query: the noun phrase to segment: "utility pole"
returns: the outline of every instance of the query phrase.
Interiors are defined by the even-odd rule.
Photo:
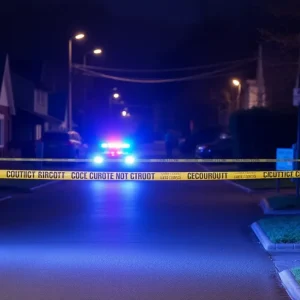
[[[239,110],[241,105],[240,104],[241,100],[240,102],[242,88],[241,83],[238,85],[238,90],[236,102],[236,109]]]
[[[112,102],[113,98],[112,94],[109,98],[109,117],[111,120],[112,116],[112,107],[113,103]]]
[[[72,129],[72,39],[69,39],[69,46],[68,65],[68,102],[67,127],[70,132]]]
[[[83,82],[84,86],[84,88],[83,93],[84,91],[83,100],[85,104],[87,101],[87,76],[84,76]],[[86,63],[87,57],[86,53],[83,57],[83,64],[84,68],[86,68],[87,62]]]
[[[262,47],[263,46],[259,45],[258,56],[257,75],[257,80],[258,94],[257,103],[259,107],[265,106],[264,105],[264,84],[263,65],[263,60],[262,51]]]
[[[298,115],[297,134],[296,155],[297,163],[296,161],[297,170],[300,170],[300,162],[298,161],[300,158],[300,106],[298,102]],[[295,85],[295,90],[299,89],[300,73],[300,33],[298,38],[299,48],[298,66]],[[296,179],[296,196],[299,197],[300,193],[300,179]]]

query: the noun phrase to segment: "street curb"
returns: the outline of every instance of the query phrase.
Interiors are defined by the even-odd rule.
[[[300,214],[300,210],[275,210],[271,208],[266,198],[264,198],[260,201],[259,205],[263,212],[267,215],[291,215]]]
[[[270,241],[270,240],[257,222],[255,222],[251,224],[251,228],[266,251],[273,252],[271,251],[278,252],[300,252],[300,244],[288,243],[290,244],[277,244]]]
[[[47,186],[55,183],[57,183],[60,181],[51,181],[49,182],[43,183],[39,185],[33,187],[28,190],[33,191],[34,191]]]
[[[247,193],[250,193],[255,192],[253,190],[242,185],[234,182],[230,180],[226,180],[223,182],[225,182],[229,184],[242,190]],[[212,170],[205,166],[201,164],[197,164],[200,165],[205,171],[212,172],[213,172]]]
[[[10,196],[5,196],[1,198],[0,197],[0,202],[7,201],[5,200],[9,200],[13,197],[9,195]]]
[[[290,297],[294,300],[300,300],[300,286],[298,282],[296,280],[294,276],[290,270],[284,270],[279,273],[279,276],[281,280],[283,285]]]

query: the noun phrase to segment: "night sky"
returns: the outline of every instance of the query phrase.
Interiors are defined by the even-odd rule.
[[[110,63],[109,57],[122,56],[128,60],[137,53],[141,63],[148,64],[150,54],[155,56],[159,53],[167,51],[169,47],[173,47],[185,39],[189,32],[198,27],[207,24],[220,24],[225,23],[234,30],[237,24],[245,25],[245,16],[248,23],[248,27],[255,26],[255,20],[251,20],[255,6],[249,1],[239,1],[235,0],[227,1],[214,0],[206,1],[189,0],[185,1],[142,1],[132,0],[128,1],[112,0],[75,2],[67,1],[35,1],[27,2],[19,0],[13,0],[6,3],[1,9],[1,35],[3,43],[1,46],[8,49],[17,57],[35,58],[60,60],[66,56],[64,44],[69,34],[79,29],[84,29],[89,34],[90,42],[100,44],[110,51],[107,58]],[[218,36],[212,36],[211,39],[218,39]],[[132,51],[129,53],[124,53],[127,49]],[[246,29],[248,28],[241,28],[241,32]]]
[[[191,65],[212,63],[238,59],[255,54],[258,35],[257,29],[261,22],[261,10],[250,1],[243,1],[233,0],[229,1],[213,0],[201,1],[197,0],[173,1],[104,0],[100,1],[93,0],[76,2],[51,0],[25,2],[20,0],[11,0],[1,7],[0,18],[1,50],[7,51],[10,55],[16,69],[24,72],[28,76],[35,78],[38,68],[32,67],[42,62],[57,65],[61,68],[60,77],[66,71],[67,55],[67,38],[78,30],[84,30],[87,34],[89,40],[74,46],[74,62],[82,63],[83,54],[95,46],[101,46],[106,54],[100,58],[90,58],[90,63],[107,67],[122,68],[173,68]],[[154,85],[127,84],[98,79],[91,98],[98,100],[105,99],[111,88],[117,86],[128,101],[134,103],[150,103],[154,101],[164,101],[168,100],[174,102],[184,84],[170,85]],[[167,74],[173,78],[179,74]],[[154,78],[159,78],[160,74],[154,74]],[[60,81],[64,83],[65,78],[61,77]]]

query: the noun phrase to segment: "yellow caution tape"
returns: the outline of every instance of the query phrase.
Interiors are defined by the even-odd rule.
[[[188,181],[192,180],[194,181],[211,180],[243,180],[266,179],[293,178],[300,178],[300,171],[269,171],[247,172],[111,172],[77,171],[58,171],[22,170],[0,170],[0,179],[13,179],[36,180],[95,180],[100,181],[105,180],[154,181]]]
[[[136,159],[136,162],[147,163],[265,163],[286,162],[295,162],[300,161],[300,159]],[[95,161],[92,159],[64,159],[42,158],[0,158],[0,163],[1,161],[10,162],[65,162],[79,162],[92,163]],[[124,159],[107,159],[104,161],[112,163],[124,162]]]

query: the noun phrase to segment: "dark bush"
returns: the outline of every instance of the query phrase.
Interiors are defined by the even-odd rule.
[[[264,108],[254,108],[252,109],[239,111],[233,114],[230,120],[230,130],[233,140],[233,156],[236,158],[276,158],[276,148],[290,148],[296,139],[297,121],[297,115],[293,113],[284,113],[276,111],[272,111]],[[260,167],[266,167],[266,165],[258,164],[247,165],[248,169],[252,167],[256,169]],[[275,167],[273,163],[271,167]]]
[[[21,154],[21,157],[26,158],[33,158],[36,156],[35,149],[35,141],[16,141],[14,140],[9,143],[8,147],[10,151],[13,150],[19,150]]]

